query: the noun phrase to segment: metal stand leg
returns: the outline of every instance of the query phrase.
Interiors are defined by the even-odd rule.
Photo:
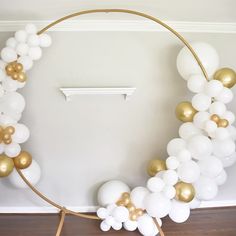
[[[61,216],[59,225],[58,226],[56,236],[60,236],[61,234],[62,229],[64,224],[66,213],[64,210],[61,210],[60,215]]]

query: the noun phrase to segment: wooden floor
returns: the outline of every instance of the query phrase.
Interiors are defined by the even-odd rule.
[[[231,207],[229,208],[200,209],[192,211],[191,217],[186,223],[180,224],[176,224],[167,219],[164,220],[163,229],[165,233],[165,236],[217,236],[236,236],[236,207]],[[53,214],[47,215],[43,214],[39,215],[22,215],[0,214],[0,236],[55,236],[56,229],[59,222],[59,216]],[[95,220],[87,220],[71,216],[67,216],[63,230],[62,236],[81,236],[102,235],[113,236],[117,235],[124,236],[132,236],[139,235],[138,232],[117,231],[111,231],[104,233],[99,230],[99,222]]]

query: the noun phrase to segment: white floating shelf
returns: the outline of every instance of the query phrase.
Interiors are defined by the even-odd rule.
[[[93,88],[84,87],[82,88],[60,88],[60,91],[64,94],[66,101],[67,101],[71,100],[71,96],[78,95],[123,95],[125,100],[128,100],[133,93],[137,89],[133,87],[113,87],[97,88],[99,87]]]

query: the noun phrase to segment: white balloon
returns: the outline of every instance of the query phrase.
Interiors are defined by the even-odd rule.
[[[21,150],[21,148],[19,144],[17,143],[13,143],[12,141],[12,143],[5,146],[5,154],[9,157],[13,157],[11,158],[18,156],[20,154]]]
[[[217,129],[218,128],[217,124],[213,121],[212,120],[208,120],[207,122],[206,120],[205,127],[204,128],[207,133],[210,134],[214,133]]]
[[[2,70],[0,67],[0,81],[4,81],[5,80],[7,76],[3,68]]]
[[[52,42],[51,37],[47,34],[43,34],[41,35],[40,36],[40,46],[43,47],[49,47],[50,46]]]
[[[103,221],[100,223],[100,229],[104,232],[106,232],[110,230],[111,228],[111,226],[105,223],[107,222]]]
[[[16,48],[16,51],[19,56],[23,56],[28,54],[29,48],[29,46],[25,43],[19,43]]]
[[[27,141],[30,135],[30,132],[28,128],[23,124],[15,124],[14,126],[15,130],[14,135],[13,133],[12,138],[13,142],[19,143],[23,143]]]
[[[147,188],[152,192],[161,192],[164,187],[165,183],[164,182],[161,178],[157,177],[151,177],[147,182]]]
[[[169,199],[173,199],[174,198],[176,194],[176,190],[175,187],[174,187],[170,185],[166,185],[163,189],[163,191],[162,191],[165,197],[167,197]]]
[[[127,208],[123,206],[119,206],[117,207],[112,211],[112,215],[116,221],[120,222],[124,222],[128,220],[129,218],[129,212]]]
[[[35,25],[33,24],[27,24],[25,27],[25,31],[29,34],[36,34],[37,33],[37,29]]]
[[[171,156],[167,158],[166,161],[166,165],[168,169],[170,169],[174,170],[178,168],[179,164],[180,164],[178,159],[174,156]]]
[[[223,89],[223,85],[220,81],[216,80],[212,80],[208,82],[207,82],[205,86],[204,91],[206,94],[207,95],[210,97],[215,97],[219,95],[222,91]]]
[[[6,68],[7,63],[0,59],[0,69],[4,71],[5,71],[5,66]]]
[[[222,140],[226,139],[230,137],[230,133],[229,132],[226,128],[220,127],[216,129],[214,136],[214,138],[221,140]]]
[[[189,139],[187,143],[187,148],[195,159],[200,159],[206,156],[210,156],[210,155],[212,152],[212,142],[208,137],[201,135],[196,135]]]
[[[114,203],[107,205],[107,207],[106,208],[110,216],[112,214],[113,210],[117,207],[116,203]]]
[[[191,161],[184,162],[179,166],[178,171],[178,175],[180,179],[184,182],[188,183],[192,183],[196,181],[199,178],[200,174],[200,170],[198,164],[194,161],[191,160]]]
[[[210,114],[207,112],[200,112],[196,113],[193,119],[193,122],[196,127],[203,129],[205,126],[205,122],[209,120],[210,118]]]
[[[163,174],[163,182],[164,180],[165,184],[170,185],[175,185],[178,181],[178,176],[176,172],[177,171],[171,170],[166,170]]]
[[[153,236],[159,233],[158,232],[158,231],[156,226],[153,220],[149,215],[145,214],[143,216],[139,217],[137,221],[138,227],[139,232],[143,235],[146,236]]]
[[[236,162],[236,153],[233,153],[232,155],[224,157],[219,157],[219,158],[222,163],[223,167],[229,167],[235,164]]]
[[[141,208],[143,209],[145,208],[144,203],[144,198],[150,193],[146,188],[142,187],[137,187],[135,188],[131,191],[130,196],[132,202],[137,208]]]
[[[208,96],[202,93],[199,93],[195,95],[194,96],[192,99],[192,106],[198,111],[205,111],[210,107],[211,103],[211,97]]]
[[[105,183],[99,188],[97,196],[98,202],[100,206],[105,206],[111,204],[112,204],[118,201],[124,192],[130,192],[130,188],[126,184],[121,181],[117,180],[112,180]]]
[[[183,139],[179,138],[174,138],[176,139],[172,139],[168,144],[167,147],[167,151],[170,157],[171,156],[177,156],[179,152],[185,148],[186,144],[186,143]]]
[[[226,111],[223,116],[224,119],[228,120],[230,126],[232,123],[234,123],[235,119],[235,117],[234,113],[230,111]]]
[[[106,218],[104,221],[107,225],[111,226],[115,223],[115,219],[111,216],[110,215],[107,217]]]
[[[226,157],[232,155],[235,151],[235,145],[234,141],[230,139],[220,140],[215,139],[214,141],[213,139],[213,154],[217,157]]]
[[[26,169],[22,169],[21,171],[26,178],[32,185],[36,185],[39,181],[41,176],[41,171],[40,167],[36,161],[34,160],[33,160],[31,165],[27,168]],[[13,170],[13,171],[9,177],[8,177],[11,184],[16,187],[19,188],[28,188],[28,187],[25,183],[20,177],[16,170]]]
[[[206,43],[202,42],[192,42],[191,45],[195,51],[201,61],[209,76],[210,77],[212,76],[219,66],[219,57],[215,49],[210,45]],[[192,74],[202,74],[202,72],[197,62],[187,47],[185,46],[179,53],[177,59],[177,68],[180,74],[183,78],[187,80]]]
[[[227,129],[229,131],[231,139],[233,139],[235,142],[236,138],[236,128],[235,127],[231,125],[232,126],[228,126]]]
[[[15,120],[11,117],[4,115],[0,115],[0,124],[5,126],[11,124],[15,124],[16,122],[16,120]]]
[[[223,168],[223,166],[220,160],[217,158],[213,156],[211,156],[203,159],[198,162],[200,169],[200,170],[202,174],[211,178],[213,178],[217,176],[222,172]]]
[[[138,225],[137,221],[127,220],[129,221],[124,222],[124,225],[123,225],[125,229],[125,230],[130,231],[135,231],[137,229]]]
[[[223,103],[225,104],[230,103],[233,99],[233,91],[232,93],[231,89],[224,87],[222,91],[215,97],[217,101],[218,99],[218,101]]]
[[[34,60],[38,60],[40,59],[42,55],[42,51],[40,47],[31,47],[29,50],[28,54],[31,59]]]
[[[106,219],[104,218],[108,217],[109,214],[107,209],[102,207],[103,208],[99,208],[97,211],[97,216],[102,219]]]
[[[25,43],[27,38],[27,32],[24,30],[18,30],[20,31],[16,31],[15,34],[15,38],[17,42],[21,43]]]
[[[190,209],[194,209],[198,208],[201,204],[201,201],[195,197],[191,202],[189,202]]]
[[[22,64],[24,66],[24,70],[27,71],[32,68],[33,64],[33,63],[32,59],[28,56],[21,56],[18,58],[18,62]]]
[[[9,47],[6,47],[2,49],[1,53],[1,57],[5,62],[9,63],[14,61],[17,60],[17,54],[15,50]]]
[[[190,77],[187,82],[187,87],[188,85],[189,90],[195,93],[199,93],[203,91],[206,83],[207,83],[206,79],[203,75],[199,74],[200,75],[194,75],[190,76]]]
[[[27,44],[31,47],[35,47],[39,46],[40,40],[38,35],[34,34],[33,34],[29,36],[27,40]]]
[[[117,231],[121,229],[122,227],[122,223],[118,221],[116,221],[112,224],[112,228]]]
[[[226,182],[227,178],[227,174],[225,170],[223,169],[221,173],[215,178],[215,181],[217,185],[222,185]]]
[[[220,116],[223,116],[226,111],[226,107],[224,103],[220,102],[215,102],[211,104],[209,110],[211,114],[216,114]]]
[[[183,162],[191,160],[191,153],[186,149],[184,149],[178,153],[177,157],[180,162]]]
[[[218,188],[214,180],[210,178],[205,176],[202,176],[194,183],[194,187],[196,192],[196,197],[201,200],[210,200],[216,197],[216,196],[218,192]]]
[[[155,217],[161,218],[166,216],[170,212],[171,206],[171,201],[162,194],[160,193],[151,193],[145,197],[144,202],[145,208],[147,212],[150,216]]]
[[[6,41],[6,46],[14,49],[16,48],[17,42],[15,38],[12,37],[10,38]]]
[[[5,91],[9,92],[13,92],[17,90],[18,88],[18,83],[17,81],[12,79],[11,77],[7,76],[3,82],[2,83],[2,87],[3,87]]]
[[[192,122],[188,122],[184,123],[180,126],[179,131],[179,135],[181,138],[186,140],[197,134],[201,134],[201,130],[196,127]]]
[[[5,91],[1,85],[0,86],[0,98],[4,96],[5,92]]]
[[[172,202],[172,206],[171,210],[169,214],[169,216],[174,222],[178,223],[182,223],[186,221],[189,218],[190,214],[190,209],[188,204],[184,203],[174,200]]]

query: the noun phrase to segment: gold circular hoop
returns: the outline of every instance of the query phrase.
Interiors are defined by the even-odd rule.
[[[175,35],[189,50],[197,62],[206,80],[210,80],[209,79],[207,72],[198,56],[192,47],[187,41],[185,38],[172,28],[168,25],[157,18],[154,17],[147,14],[136,11],[125,9],[92,9],[94,10],[89,10],[77,12],[63,17],[51,23],[42,29],[38,32],[38,35],[42,34],[47,31],[54,26],[66,20],[82,15],[90,14],[95,13],[125,13],[140,16],[144,18],[148,19],[162,26]],[[63,214],[63,217],[65,214],[69,214],[84,218],[98,220],[100,220],[100,218],[96,216],[87,214],[80,213],[73,211],[69,210],[53,201],[48,198],[34,187],[27,179],[23,174],[20,169],[16,169],[19,175],[28,187],[36,194],[45,201],[56,208],[60,210]],[[159,225],[156,219],[154,219],[154,222],[159,230],[160,234],[164,236],[164,234]]]

